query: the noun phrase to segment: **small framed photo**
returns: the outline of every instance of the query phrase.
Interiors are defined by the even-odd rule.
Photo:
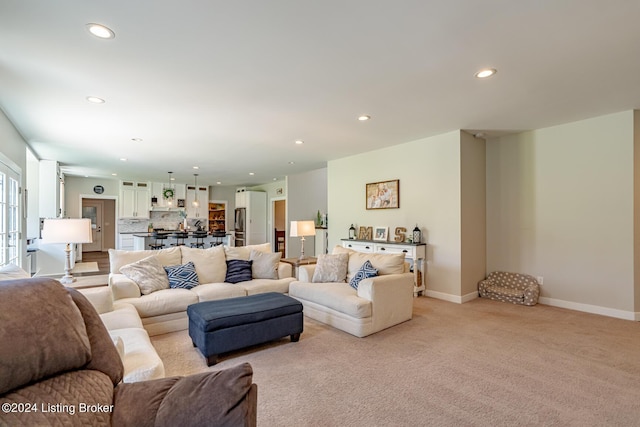
[[[373,240],[380,241],[387,241],[388,239],[388,232],[389,228],[387,227],[378,226],[374,227],[374,233]]]
[[[390,209],[399,208],[399,180],[394,180],[371,183],[366,184],[366,191],[365,195],[366,199],[366,210],[375,209]]]

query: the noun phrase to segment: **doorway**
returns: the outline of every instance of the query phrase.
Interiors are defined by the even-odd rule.
[[[281,252],[283,258],[285,257],[286,251],[286,199],[272,199],[273,236],[273,248],[274,252]]]
[[[82,198],[82,204],[81,213],[82,218],[87,218],[91,219],[92,235],[93,242],[89,244],[82,244],[82,253],[89,252],[104,252],[111,248],[115,248],[115,200],[110,199]]]

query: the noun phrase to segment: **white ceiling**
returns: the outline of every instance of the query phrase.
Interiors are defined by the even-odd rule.
[[[221,181],[223,185],[250,185],[325,166],[326,161],[460,129],[494,134],[539,128],[640,107],[640,1],[634,0],[437,0],[319,0],[239,0],[235,1],[193,0],[3,0],[0,4],[0,106],[39,157],[58,160],[67,174],[129,179],[165,181],[170,170],[179,181],[191,182],[196,164],[201,184]],[[113,40],[102,40],[88,34],[85,23],[102,23],[117,33]],[[483,67],[495,67],[499,73],[484,82],[473,77]],[[94,105],[84,99],[91,95],[106,98],[106,104]],[[367,123],[356,120],[360,113],[373,116]],[[293,145],[296,138],[306,141],[302,146]]]

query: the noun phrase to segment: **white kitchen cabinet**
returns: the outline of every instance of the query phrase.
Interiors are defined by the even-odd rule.
[[[414,282],[414,295],[416,296],[426,290],[425,279],[426,244],[422,243],[412,244],[414,243],[406,243],[386,242],[362,240],[342,239],[342,246],[358,252],[369,253],[379,253],[394,254],[403,253],[406,260],[413,266]]]
[[[150,192],[150,184],[147,182],[121,181],[120,192],[120,218],[149,218],[149,213],[151,205],[150,201],[151,197]]]
[[[186,188],[186,209],[188,218],[194,218],[206,220],[208,219],[208,214],[209,210],[208,206],[209,196],[209,190],[207,186],[201,186],[187,185]],[[193,203],[196,199],[197,195],[198,206],[194,208]]]
[[[235,207],[238,208],[246,208],[247,206],[247,192],[246,187],[244,187],[236,189],[235,200]]]
[[[171,184],[174,194],[171,205],[170,206],[168,200],[163,197],[164,190],[169,186],[165,183],[152,182],[150,185],[151,188],[150,197],[156,197],[157,201],[156,208],[176,208],[178,203],[178,199],[186,199],[185,184]]]
[[[124,250],[134,250],[134,235],[131,233],[120,233],[118,236],[118,245],[117,249]]]

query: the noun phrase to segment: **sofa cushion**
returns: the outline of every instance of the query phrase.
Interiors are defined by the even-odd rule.
[[[245,260],[249,260],[250,258],[251,251],[254,250],[268,253],[271,252],[271,248],[270,243],[267,243],[255,245],[250,245],[238,247],[232,247],[224,246],[226,260],[236,259]]]
[[[295,280],[295,278],[291,277],[287,278],[272,280],[274,279],[253,279],[250,281],[242,282],[233,286],[245,288],[246,295],[251,295],[270,292],[287,293],[289,292],[289,284]]]
[[[113,298],[111,290],[105,286],[100,287],[81,289],[78,291],[86,297],[96,310],[98,314],[102,314],[110,312],[114,310],[113,303]]]
[[[350,316],[357,318],[366,318],[372,315],[371,301],[361,298],[357,296],[357,291],[346,283],[314,283],[292,282],[289,288],[289,295],[296,298],[300,298],[332,309]]]
[[[341,253],[332,255],[326,254],[322,254],[318,255],[316,265],[312,279],[312,282],[316,283],[339,282],[344,282],[347,274],[348,258],[348,253]]]
[[[87,364],[91,358],[90,343],[83,316],[67,291],[60,283],[52,279],[39,278],[12,280],[0,282],[0,311],[2,318],[0,325],[0,342],[12,344],[0,347],[0,394],[57,373],[80,368]]]
[[[174,266],[165,266],[164,269],[166,271],[170,288],[175,288],[190,289],[199,285],[198,276],[193,262],[189,261],[188,263]]]
[[[153,255],[121,267],[120,271],[139,286],[141,294],[146,295],[156,291],[169,288],[169,281],[166,273],[159,259]]]
[[[110,332],[112,339],[120,339],[124,344],[124,355],[122,359],[124,367],[124,371],[123,382],[127,383],[141,381],[152,380],[164,377],[165,373],[164,365],[152,344],[146,331],[141,328],[125,328],[115,330]]]
[[[194,263],[197,275],[201,284],[208,283],[219,283],[223,282],[226,276],[226,261],[224,247],[220,246],[205,249],[191,248],[182,245],[181,249],[182,253],[182,261],[178,263],[186,263],[190,261]]]
[[[190,290],[182,289],[164,289],[136,298],[126,298],[119,301],[133,305],[136,309],[141,318],[163,315],[170,313],[185,312],[188,305],[198,302],[198,298],[197,294]]]
[[[369,260],[367,260],[350,280],[349,285],[353,288],[357,290],[360,282],[364,279],[377,276],[379,271],[373,267]]]
[[[109,249],[110,271],[112,273],[119,273],[122,266],[127,265],[153,255],[157,257],[160,261],[161,265],[165,266],[181,264],[182,263],[180,247],[175,247],[158,250],[143,250],[133,251]]]
[[[252,266],[252,277],[255,279],[278,279],[278,268],[282,254],[281,252],[269,253],[255,250],[251,250],[250,259],[253,261]]]
[[[253,261],[247,261],[236,259],[226,261],[227,265],[227,270],[225,280],[225,282],[232,283],[237,283],[252,280],[252,272],[251,270]]]
[[[213,300],[236,297],[245,296],[246,292],[244,288],[230,283],[211,283],[199,285],[190,291],[197,295],[199,302]]]
[[[362,253],[346,248],[339,246],[335,246],[333,252],[334,254],[341,253],[348,253],[349,255],[347,278],[349,281],[353,277],[364,263],[365,261],[369,260],[374,268],[378,270],[378,275],[395,274],[399,274],[404,273],[405,269],[404,265],[405,261],[405,256],[403,253],[393,254],[369,253]]]
[[[137,311],[133,305],[118,301],[113,304],[113,311],[100,314],[100,318],[107,329],[109,331],[116,329],[129,328],[143,328],[143,324]]]

